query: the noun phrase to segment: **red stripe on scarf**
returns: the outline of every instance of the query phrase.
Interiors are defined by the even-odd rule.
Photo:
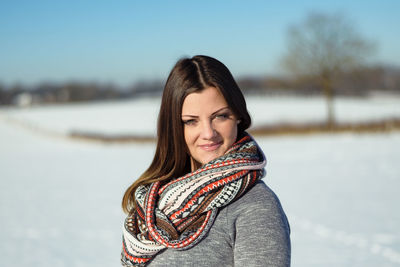
[[[223,179],[214,182],[210,184],[202,189],[192,197],[192,199],[188,201],[188,203],[180,210],[171,215],[170,218],[172,221],[174,220],[181,214],[188,209],[190,209],[192,205],[196,202],[197,198],[206,193],[207,193],[212,190],[219,188],[224,185],[228,183],[233,181],[239,177],[243,176],[246,172],[249,172],[247,170],[243,170],[231,176],[226,177]]]

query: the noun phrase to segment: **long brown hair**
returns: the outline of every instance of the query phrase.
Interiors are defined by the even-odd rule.
[[[161,181],[168,180],[174,177],[179,177],[191,171],[190,157],[187,151],[184,136],[183,126],[181,118],[182,107],[185,97],[191,93],[200,91],[209,87],[215,87],[221,92],[230,108],[234,114],[240,121],[238,125],[238,137],[251,125],[251,119],[247,110],[246,103],[242,93],[229,70],[223,63],[211,57],[199,55],[191,58],[184,58],[179,60],[173,68],[168,78],[164,88],[158,120],[157,135],[157,146],[154,158],[148,169],[127,189],[123,197],[122,206],[124,212],[129,213],[135,206],[135,192],[138,186],[152,183],[156,181]]]

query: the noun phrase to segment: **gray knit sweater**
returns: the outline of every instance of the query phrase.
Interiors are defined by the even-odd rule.
[[[290,240],[290,229],[284,212],[277,197],[270,188],[260,181],[242,197],[221,210],[216,219],[207,236],[198,244],[188,250],[180,251],[172,249],[167,249],[156,255],[148,266],[156,267],[159,266],[195,266],[193,267],[210,266],[290,266],[290,257],[291,253]]]

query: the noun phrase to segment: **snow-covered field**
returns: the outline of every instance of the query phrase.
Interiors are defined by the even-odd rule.
[[[0,108],[0,266],[36,266],[40,267],[73,266],[119,266],[121,229],[124,216],[120,208],[120,201],[125,188],[150,164],[155,144],[104,144],[92,142],[75,141],[62,136],[72,130],[108,133],[135,133],[154,134],[159,99],[143,99],[134,101],[38,107],[27,109]],[[292,233],[292,267],[319,266],[400,266],[400,210],[398,206],[400,202],[400,132],[385,134],[354,134],[266,137],[257,139],[269,160],[265,181],[278,195],[290,221]],[[326,114],[323,99],[270,98],[248,97],[248,106],[256,125],[286,121],[296,122],[322,120]],[[339,99],[336,104],[339,121],[365,120],[400,116],[400,98],[374,98],[370,99]]]
[[[160,98],[147,98],[149,99],[130,100],[119,102],[106,102],[87,104],[50,105],[45,107],[35,107],[17,110],[3,110],[1,114],[22,123],[55,133],[66,133],[70,131],[86,131],[110,134],[127,134],[131,133],[155,135],[155,126],[160,102]],[[270,97],[248,96],[247,101],[248,109],[252,116],[254,126],[284,122],[292,122],[296,123],[314,121],[323,121],[326,116],[326,108],[324,99],[319,97],[298,98],[294,97]],[[377,97],[367,99],[341,98],[335,101],[335,108],[338,121],[348,122],[355,121],[375,120],[383,118],[400,117],[400,98],[390,97]]]

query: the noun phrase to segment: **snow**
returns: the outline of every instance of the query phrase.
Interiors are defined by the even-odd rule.
[[[108,144],[79,141],[66,138],[65,134],[72,130],[82,130],[107,133],[139,133],[154,134],[159,102],[159,98],[114,102],[37,107],[25,109],[0,108],[0,241],[0,266],[119,266],[119,257],[121,246],[121,231],[124,215],[120,208],[121,197],[124,191],[151,162],[154,151],[154,143]],[[278,195],[291,225],[292,251],[292,266],[400,266],[400,233],[397,228],[400,224],[399,200],[400,168],[398,163],[400,156],[400,132],[382,134],[348,134],[272,137],[256,138],[268,158],[266,182]],[[322,99],[272,98],[248,97],[248,107],[253,116],[255,125],[285,121],[309,121],[322,120],[325,115],[325,107]],[[395,98],[374,98],[370,99],[340,99],[335,103],[340,121],[363,120],[400,116],[400,100]]]
[[[400,197],[398,193],[400,173],[398,162],[400,155],[400,133],[367,135],[354,135],[350,134],[279,138],[263,138],[259,142],[269,157],[268,174],[265,180],[278,194],[290,220],[292,228],[293,252],[293,266],[396,266],[400,264],[400,235],[396,228],[400,222],[400,213],[396,207]]]
[[[131,134],[129,133],[155,135],[155,125],[160,103],[160,98],[146,98],[129,100],[118,102],[81,103],[62,105],[35,106],[30,108],[20,109],[4,109],[2,114],[7,118],[27,126],[38,128],[52,133],[63,134],[74,131],[85,132],[98,132],[106,134]],[[326,116],[326,109],[325,100],[320,97],[297,98],[293,97],[271,97],[249,96],[247,100],[248,109],[253,119],[253,125],[256,126],[281,122],[293,122],[297,123],[315,121],[323,121]],[[396,117],[400,117],[400,97],[376,97],[363,99],[351,98],[337,98],[334,103],[338,121],[344,122],[372,120]]]

